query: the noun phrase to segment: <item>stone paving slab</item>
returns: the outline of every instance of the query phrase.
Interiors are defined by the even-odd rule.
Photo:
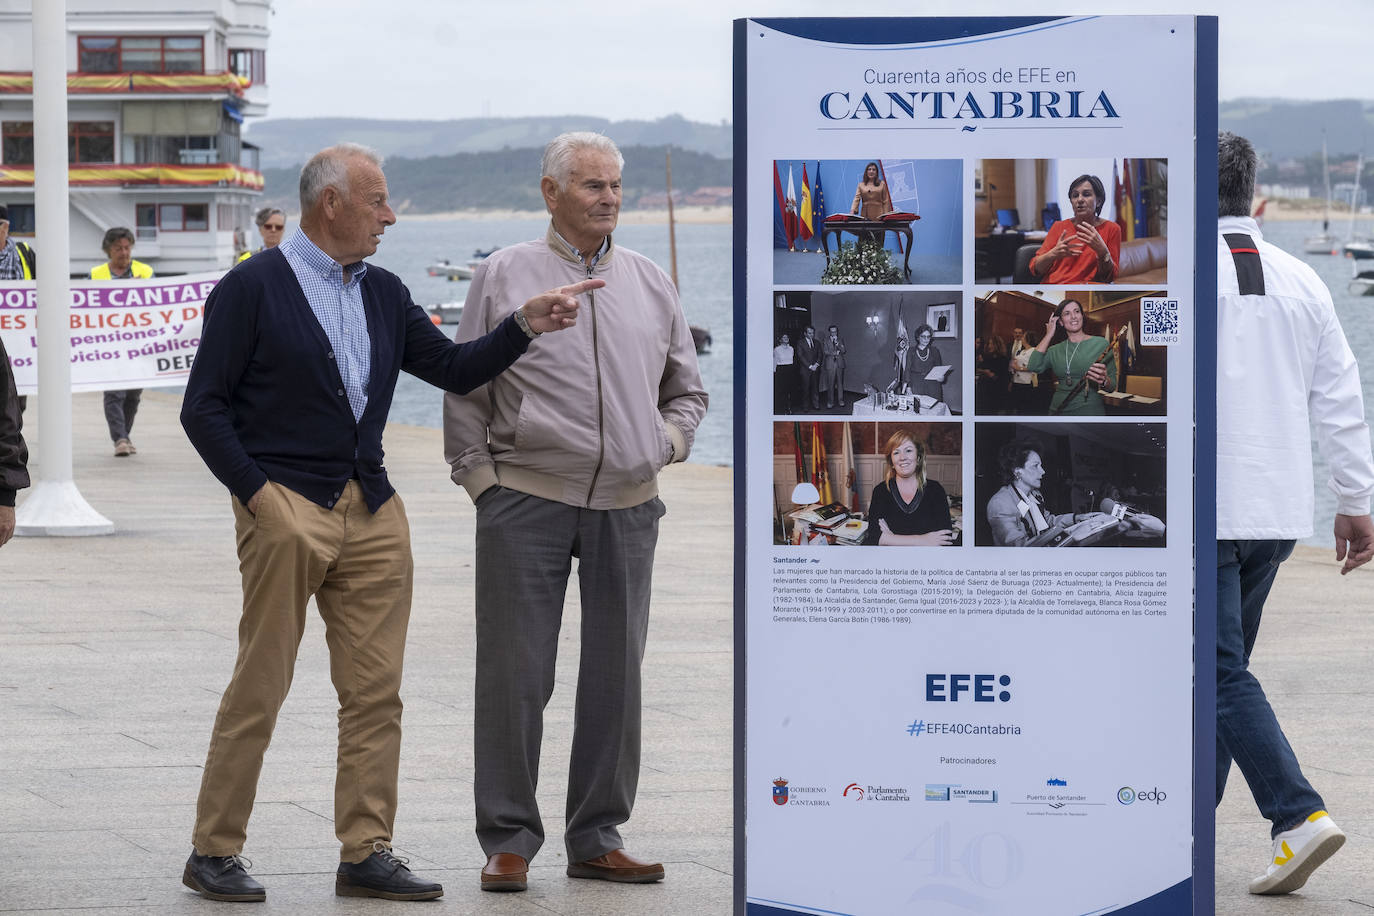
[[[105,439],[99,395],[74,396],[76,479],[86,500],[116,523],[116,534],[102,538],[14,540],[0,557],[0,913],[223,913],[179,884],[212,716],[233,662],[239,591],[228,496],[191,451],[177,423],[178,397],[148,391],[135,428],[138,456],[115,460]],[[476,878],[483,859],[471,829],[472,636],[472,505],[448,480],[437,431],[392,425],[387,432],[388,466],[408,508],[416,563],[416,588],[404,690],[407,705],[396,844],[421,873],[446,883],[446,897],[431,911],[519,916],[586,914],[637,916],[728,913],[732,902],[732,543],[693,517],[730,517],[733,479],[728,469],[686,465],[668,469],[646,674],[644,765],[636,814],[624,830],[630,850],[664,860],[669,878],[662,886],[620,887],[566,878],[561,833],[579,612],[575,588],[569,595],[557,688],[549,709],[539,797],[549,833],[525,894],[482,894]],[[1251,897],[1244,888],[1268,857],[1268,831],[1237,772],[1217,813],[1217,914],[1374,914],[1374,661],[1374,572],[1337,576],[1330,552],[1301,547],[1279,574],[1254,662],[1296,749],[1350,841],[1298,894],[1276,899]],[[333,897],[332,810],[335,708],[321,623],[312,615],[301,649],[296,678],[266,760],[247,851],[270,896],[257,913],[340,914],[395,912],[396,904]],[[27,416],[39,475],[43,450],[33,402]]]

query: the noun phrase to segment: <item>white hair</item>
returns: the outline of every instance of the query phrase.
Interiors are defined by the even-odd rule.
[[[344,196],[350,193],[347,169],[348,162],[355,158],[365,158],[380,168],[384,158],[373,149],[354,143],[341,143],[317,152],[305,165],[300,172],[299,193],[302,213],[310,211],[314,206],[325,189],[331,187]]]
[[[553,139],[545,148],[541,163],[541,174],[545,177],[551,177],[557,184],[559,188],[565,187],[571,174],[574,154],[583,149],[592,149],[606,154],[614,158],[618,169],[623,169],[624,159],[616,145],[610,138],[598,133],[588,131],[567,132]]]

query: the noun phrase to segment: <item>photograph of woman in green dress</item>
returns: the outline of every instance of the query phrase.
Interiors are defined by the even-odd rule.
[[[1028,368],[1030,372],[1042,372],[1048,369],[1056,378],[1056,388],[1050,404],[1050,414],[1068,416],[1095,416],[1107,413],[1100,391],[1115,391],[1117,384],[1117,369],[1115,357],[1107,339],[1087,333],[1083,306],[1076,299],[1065,299],[1055,310],[1046,323],[1044,335],[1029,356]]]

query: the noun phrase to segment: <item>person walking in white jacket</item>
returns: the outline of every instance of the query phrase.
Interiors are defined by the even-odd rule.
[[[1273,851],[1265,872],[1249,883],[1253,894],[1285,894],[1302,887],[1314,869],[1338,850],[1346,837],[1326,812],[1324,800],[1308,782],[1249,663],[1267,596],[1281,562],[1291,554],[1296,540],[1313,535],[1313,484],[1309,421],[1332,474],[1328,484],[1338,499],[1333,532],[1343,575],[1374,557],[1374,524],[1369,516],[1374,470],[1357,365],[1338,322],[1328,290],[1309,266],[1263,240],[1257,223],[1249,217],[1257,165],[1255,150],[1246,139],[1224,131],[1219,138],[1217,466],[1227,470],[1217,478],[1217,801],[1219,805],[1233,758],[1240,768],[1262,814],[1272,822]]]

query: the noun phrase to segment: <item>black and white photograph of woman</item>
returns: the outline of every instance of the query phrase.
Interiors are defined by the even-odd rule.
[[[817,415],[889,420],[909,418],[958,416],[964,412],[962,331],[963,292],[956,290],[942,291],[832,290],[800,291],[774,291],[774,317],[775,413],[783,415]],[[797,378],[791,398],[777,386],[787,387],[790,375],[783,367],[786,354],[778,349],[784,336],[788,337]]]
[[[980,423],[975,430],[975,543],[980,546],[1009,546],[1087,547],[1092,546],[1165,547],[1167,504],[1165,490],[1165,428],[1164,424],[1082,423],[1004,423]]]

